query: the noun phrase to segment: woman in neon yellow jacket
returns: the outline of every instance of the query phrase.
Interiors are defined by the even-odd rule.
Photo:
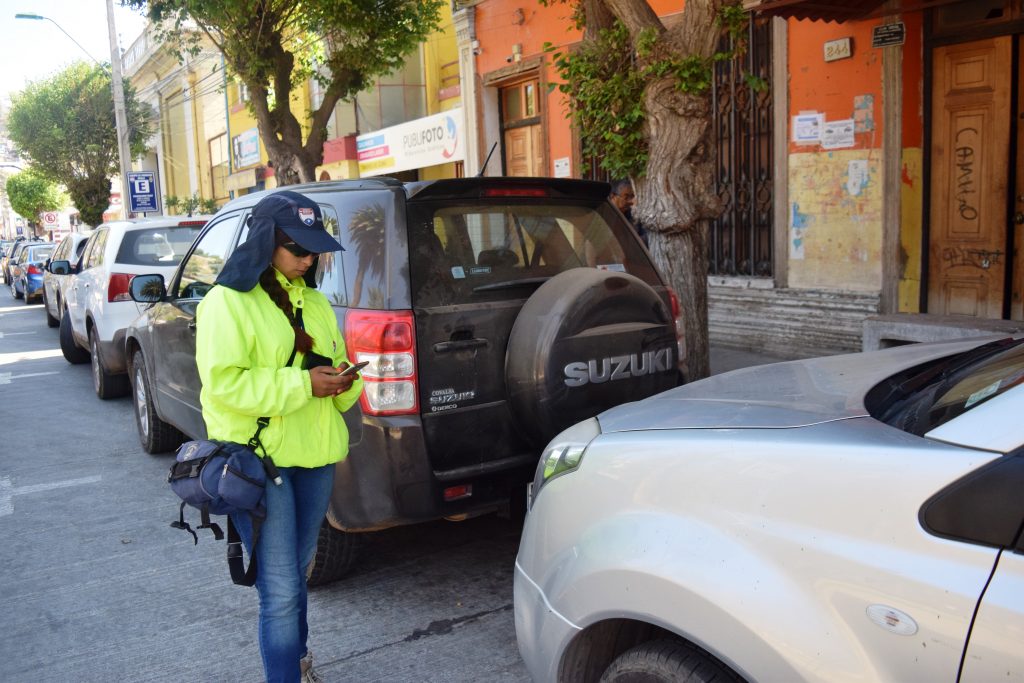
[[[349,364],[335,315],[326,297],[306,284],[317,254],[343,249],[324,228],[319,205],[299,193],[283,191],[266,196],[253,208],[248,238],[230,257],[212,289],[197,308],[196,360],[202,383],[201,402],[209,439],[247,443],[256,431],[258,417],[270,419],[258,438],[281,474],[282,484],[267,483],[266,498],[267,517],[261,526],[254,552],[252,546],[252,526],[247,516],[232,517],[250,553],[255,552],[260,609],[258,629],[260,648],[268,683],[318,680],[307,647],[307,620],[306,569],[315,551],[317,536],[330,499],[335,463],[348,454],[348,433],[341,414],[357,401],[363,385],[358,375],[340,374]]]

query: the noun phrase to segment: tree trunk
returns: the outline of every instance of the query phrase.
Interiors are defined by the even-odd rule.
[[[700,225],[682,232],[651,231],[648,236],[650,251],[660,272],[676,293],[680,303],[683,334],[684,371],[688,383],[710,375],[707,296],[707,224],[702,221]]]
[[[650,232],[650,247],[656,265],[678,296],[681,308],[685,343],[685,370],[687,381],[694,381],[710,374],[707,303],[707,234],[710,220],[720,213],[721,202],[713,193],[714,169],[711,152],[710,98],[709,94],[691,94],[679,91],[673,78],[651,81],[645,90],[646,122],[649,156],[645,177],[633,180],[638,202],[633,212],[646,230]]]

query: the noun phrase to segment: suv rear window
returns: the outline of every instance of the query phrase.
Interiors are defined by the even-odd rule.
[[[528,297],[540,284],[563,271],[579,267],[593,267],[629,273],[655,287],[661,283],[638,239],[611,206],[604,202],[579,202],[546,199],[534,200],[501,200],[461,203],[450,201],[410,202],[410,264],[415,306],[422,307]]]
[[[130,265],[142,265],[173,266],[178,265],[203,226],[175,226],[171,227],[131,230],[125,232],[115,260],[119,263]]]

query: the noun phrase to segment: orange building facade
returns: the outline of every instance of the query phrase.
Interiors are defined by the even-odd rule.
[[[878,314],[928,314],[901,317],[926,326],[922,340],[954,316],[954,324],[996,329],[1024,321],[1024,249],[1024,118],[1024,11],[1021,0],[860,0],[746,0],[753,20],[746,62],[717,74],[714,101],[720,160],[716,187],[728,208],[711,232],[710,317],[712,341],[790,354],[860,350],[866,324],[890,324]],[[466,175],[477,173],[494,147],[486,168],[488,174],[601,177],[591,161],[582,159],[564,96],[551,86],[560,80],[544,43],[569,49],[583,37],[570,21],[571,5],[517,0],[462,0],[455,14],[468,131]],[[682,19],[682,0],[650,0],[667,27]],[[755,72],[770,84],[763,94],[745,90],[736,74]]]

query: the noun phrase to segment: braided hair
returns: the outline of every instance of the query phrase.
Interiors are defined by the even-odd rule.
[[[278,280],[274,266],[270,265],[260,274],[259,283],[263,289],[284,314],[292,327],[294,334],[294,349],[304,354],[309,352],[312,348],[314,340],[307,332],[298,325],[294,310],[288,294]],[[275,238],[276,244],[280,245],[291,240],[284,232],[278,229]]]

